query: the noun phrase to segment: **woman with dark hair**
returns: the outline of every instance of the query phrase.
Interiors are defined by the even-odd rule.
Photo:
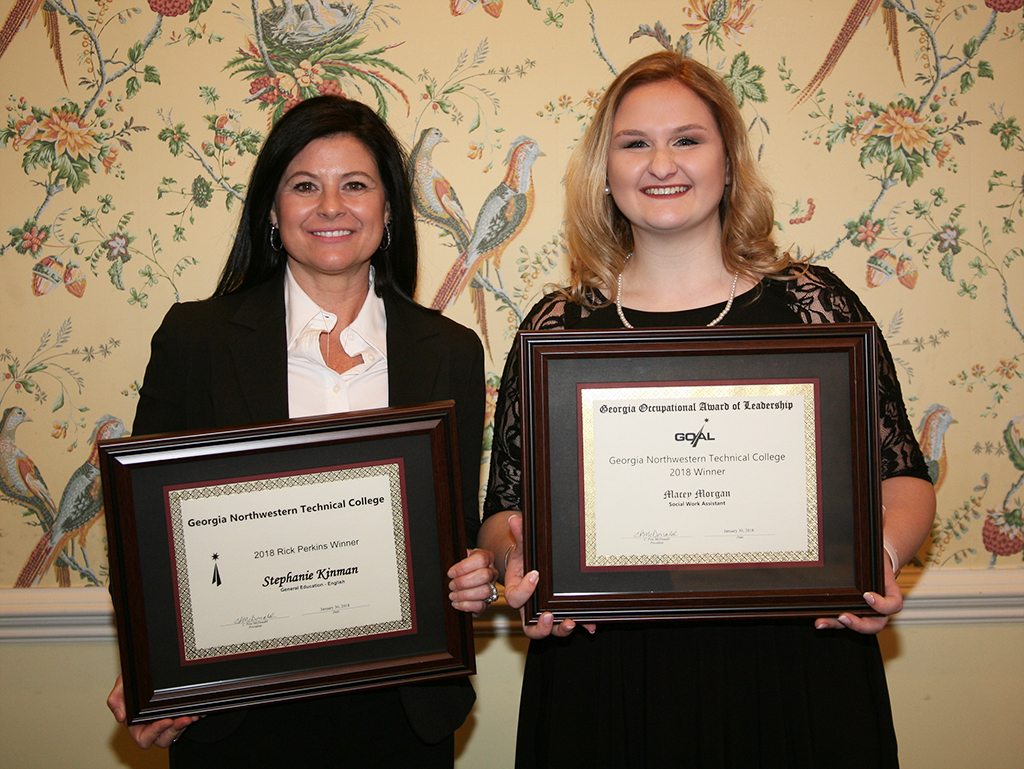
[[[133,435],[239,426],[363,409],[403,406],[448,399],[455,400],[467,539],[474,543],[479,524],[477,493],[484,410],[483,352],[475,333],[412,301],[418,269],[412,202],[402,148],[384,122],[365,104],[326,95],[298,104],[274,126],[254,166],[234,245],[212,299],[172,306],[155,335],[133,427]],[[463,723],[475,698],[467,679],[387,688],[196,718],[168,719],[128,728],[140,747],[169,747],[172,767],[227,766],[452,767],[454,759],[454,731]],[[459,609],[480,613],[492,599],[494,571],[483,557],[479,573],[488,579],[463,595]],[[119,722],[126,718],[120,677],[107,702]]]
[[[275,274],[286,261],[287,253],[272,236],[272,212],[278,196],[278,186],[292,160],[312,142],[327,136],[342,134],[356,136],[373,158],[382,184],[387,193],[390,213],[384,246],[373,253],[370,260],[375,272],[375,290],[378,296],[389,286],[412,298],[417,278],[417,245],[410,187],[406,179],[403,150],[388,126],[368,107],[358,102],[338,97],[319,97],[300,102],[274,128],[263,147],[254,166],[234,243],[214,294],[218,297],[263,283]]]
[[[892,359],[883,343],[879,373],[886,594],[866,593],[866,617],[850,613],[814,620],[661,622],[588,625],[582,634],[571,619],[556,624],[549,612],[524,630],[531,639],[521,697],[516,766],[656,767],[895,767],[899,760],[877,634],[903,603],[895,575],[922,544],[934,516],[935,498],[923,458],[908,421]],[[828,323],[872,320],[857,296],[826,268],[796,262],[774,245],[772,199],[748,148],[745,124],[729,89],[711,69],[677,54],[663,51],[637,61],[618,76],[603,95],[590,126],[570,159],[566,180],[570,285],[541,299],[524,320],[522,329],[589,329]],[[506,364],[496,410],[490,476],[479,543],[498,557],[475,552],[453,569],[471,575],[495,562],[510,606],[523,607],[545,574],[523,573],[521,419],[516,344]]]

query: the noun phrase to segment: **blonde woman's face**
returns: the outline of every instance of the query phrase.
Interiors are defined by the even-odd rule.
[[[712,111],[695,92],[676,81],[662,81],[637,87],[624,97],[614,116],[607,172],[609,190],[619,209],[632,225],[635,238],[720,235],[721,229],[718,210],[728,181],[727,152]]]

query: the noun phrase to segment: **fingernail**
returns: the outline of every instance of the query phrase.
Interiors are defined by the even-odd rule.
[[[536,571],[531,571],[525,578],[532,584],[536,584],[539,579],[539,573]]]
[[[815,625],[817,630],[821,630],[828,629],[829,626],[827,622],[820,622]]]
[[[843,614],[839,616],[838,621],[845,626],[849,627],[851,623],[851,618],[847,614]]]
[[[571,621],[565,621],[562,623],[566,630],[566,632],[572,632],[575,628],[575,624]]]
[[[864,598],[869,604],[873,606],[876,602],[876,598],[874,594],[870,592],[864,593]]]

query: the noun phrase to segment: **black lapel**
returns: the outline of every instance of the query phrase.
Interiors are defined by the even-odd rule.
[[[442,362],[441,337],[436,323],[431,323],[430,312],[389,291],[384,295],[387,324],[389,405],[394,407],[416,405],[437,400],[436,385],[438,369]]]
[[[274,422],[288,419],[287,362],[287,338],[285,318],[283,272],[281,277],[272,278],[249,292],[231,319],[230,353],[238,390],[237,395],[244,403],[251,415],[251,423]]]

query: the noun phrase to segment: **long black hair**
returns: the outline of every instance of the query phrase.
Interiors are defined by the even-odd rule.
[[[277,274],[287,259],[285,251],[275,251],[270,244],[270,217],[279,183],[289,163],[313,140],[339,134],[348,134],[362,142],[374,159],[383,184],[391,215],[389,247],[377,250],[370,259],[375,271],[374,291],[380,297],[386,288],[392,288],[409,298],[413,297],[416,285],[418,256],[413,208],[409,181],[406,174],[406,155],[401,145],[385,122],[371,109],[362,103],[339,96],[320,96],[303,101],[283,116],[270,132],[254,165],[234,242],[213,296],[218,297],[259,285]]]

